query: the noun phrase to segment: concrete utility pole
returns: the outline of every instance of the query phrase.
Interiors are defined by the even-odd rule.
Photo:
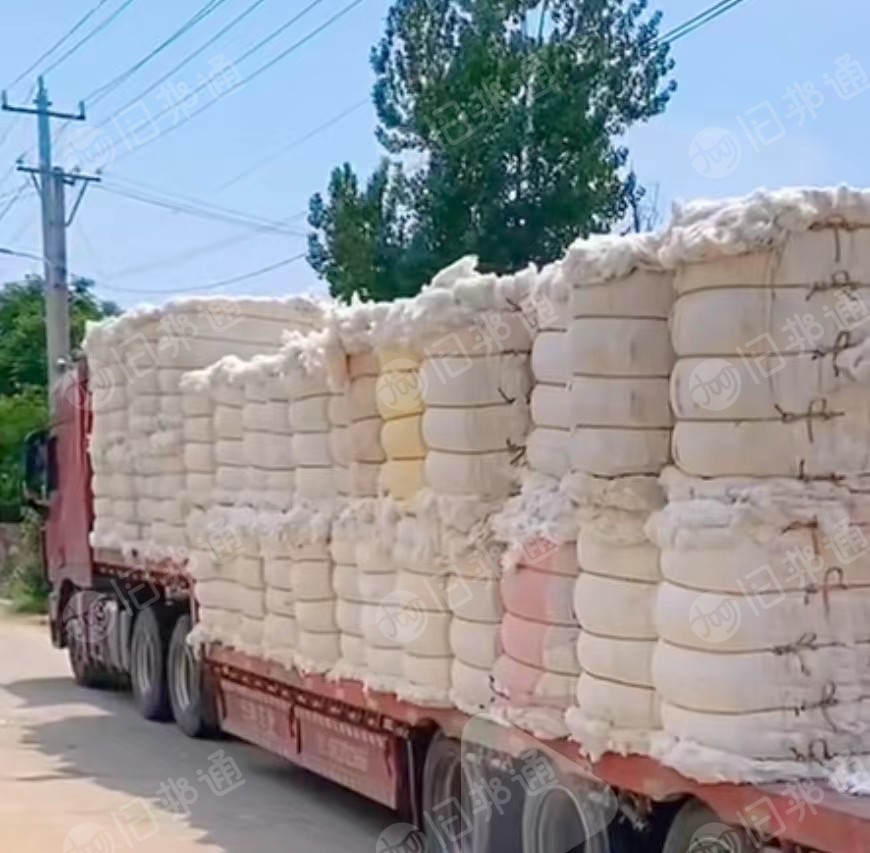
[[[52,160],[50,118],[58,118],[73,121],[85,121],[84,102],[80,103],[77,114],[53,112],[43,78],[39,76],[34,108],[9,106],[5,90],[2,94],[2,108],[6,111],[37,115],[39,166],[35,168],[19,164],[18,171],[30,173],[40,197],[43,240],[44,288],[50,412],[54,415],[55,401],[51,390],[69,362],[71,344],[66,252],[66,230],[78,207],[87,184],[100,178],[75,173],[67,174],[62,169],[53,167]],[[67,218],[65,199],[65,185],[74,185],[81,181],[81,190],[69,218]]]

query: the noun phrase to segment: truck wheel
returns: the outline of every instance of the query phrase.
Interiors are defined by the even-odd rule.
[[[615,813],[615,803],[609,805],[606,787],[602,785],[600,790],[591,786],[588,780],[568,774],[560,775],[556,784],[550,784],[536,792],[529,792],[525,799],[522,824],[522,850],[526,853],[610,853],[609,824]]]
[[[163,614],[159,615],[155,612],[157,608],[152,606],[144,609],[136,617],[133,628],[130,659],[132,692],[136,706],[143,717],[150,720],[171,720],[172,714],[168,695],[166,673],[166,663],[170,629],[169,621]]]
[[[475,830],[470,799],[470,786],[474,782],[469,776],[469,769],[462,760],[460,743],[439,733],[433,739],[427,752],[423,773],[422,810],[427,853],[485,853],[487,839],[474,838]]]
[[[757,848],[745,832],[724,824],[713,811],[700,801],[691,799],[678,812],[667,835],[662,853],[755,853]]]
[[[168,691],[173,716],[180,729],[190,737],[197,738],[213,737],[218,734],[217,714],[211,682],[186,640],[192,628],[192,621],[189,615],[185,614],[179,617],[174,626],[169,645],[167,668]]]
[[[105,688],[113,686],[111,677],[107,670],[99,664],[88,659],[80,639],[70,634],[66,641],[69,663],[76,684],[86,688]]]

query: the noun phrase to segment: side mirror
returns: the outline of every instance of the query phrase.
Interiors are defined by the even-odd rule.
[[[22,494],[26,504],[40,513],[48,508],[48,498],[56,482],[56,474],[52,441],[45,430],[31,432],[25,437],[22,456]]]

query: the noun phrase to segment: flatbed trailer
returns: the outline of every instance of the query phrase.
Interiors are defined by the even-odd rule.
[[[870,850],[870,797],[846,795],[814,782],[773,785],[701,784],[646,756],[609,753],[594,761],[584,757],[579,744],[569,740],[541,740],[516,727],[449,708],[426,707],[365,688],[360,682],[304,672],[211,643],[197,656],[185,640],[196,620],[193,584],[182,561],[129,558],[117,551],[89,547],[92,512],[87,442],[91,422],[84,365],[78,366],[63,390],[52,430],[28,440],[26,484],[43,477],[43,548],[46,577],[50,586],[50,626],[53,643],[68,650],[75,680],[88,687],[131,686],[137,707],[147,719],[174,719],[192,737],[227,732],[397,811],[397,821],[412,834],[381,837],[376,853],[660,853],[743,852],[753,850],[814,851],[862,853]]]

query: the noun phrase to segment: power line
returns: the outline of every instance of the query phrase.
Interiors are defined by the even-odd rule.
[[[18,189],[14,193],[12,197],[0,211],[0,221],[2,221],[18,202],[29,184],[25,179],[20,185]]]
[[[331,127],[369,103],[368,96],[347,107],[320,125],[288,144],[266,156],[240,172],[216,188],[214,192],[221,192],[257,171],[264,166],[280,158]]]
[[[120,6],[85,36],[53,62],[42,70],[42,75],[45,76],[69,58],[88,42],[116,20],[135,0],[125,0]]]
[[[99,0],[99,2],[93,7],[81,18],[59,39],[47,50],[40,55],[35,61],[22,72],[10,83],[5,88],[10,89],[31,73],[68,39],[78,31],[83,26],[105,5],[108,0]],[[33,95],[32,91],[28,99]]]
[[[665,43],[670,44],[694,32],[745,2],[745,0],[721,0],[712,6],[674,28],[663,36],[657,41],[661,44]]]
[[[207,2],[170,35],[161,42],[141,59],[111,80],[99,87],[84,99],[91,107],[101,101],[144,66],[224,4],[228,0],[207,0]]]
[[[121,113],[141,100],[147,93],[168,80],[176,73],[208,48],[252,13],[267,0],[255,0],[255,1],[196,50],[167,72],[159,80],[145,88],[121,107],[115,110],[116,114]],[[114,116],[110,116],[96,126],[103,128],[112,121]]]
[[[307,253],[303,252],[269,265],[243,274],[202,285],[186,288],[178,288],[154,290],[116,288],[104,285],[98,285],[102,289],[112,292],[129,293],[138,293],[152,295],[163,294],[161,295],[189,292],[206,291],[252,279],[288,265],[305,257]]]
[[[250,234],[242,234],[233,238],[210,242],[176,254],[158,260],[123,268],[108,274],[102,274],[102,278],[116,278],[133,276],[158,269],[183,263],[200,256],[210,254],[254,240],[264,236],[266,232]],[[286,224],[299,217],[298,213],[281,221]],[[302,210],[303,215],[307,212]]]
[[[232,215],[196,206],[183,204],[155,196],[151,196],[107,184],[100,184],[99,189],[106,192],[153,206],[169,210],[173,212],[247,228],[260,232],[268,232],[279,233],[289,236],[301,237],[305,236],[304,232],[286,228],[277,223],[262,220],[258,220],[242,215]]]
[[[224,97],[260,76],[349,13],[352,9],[361,4],[364,0],[353,0],[323,23],[267,62],[233,85],[224,93]],[[158,136],[148,140],[119,159],[137,152],[158,138],[162,138],[181,127],[219,101],[215,99],[208,102],[204,105],[191,113],[184,119],[166,130]],[[292,21],[297,19],[324,0],[315,0],[275,33],[285,29]],[[154,121],[175,110],[171,107],[158,114]],[[209,84],[203,84],[192,92],[188,97],[192,97]],[[238,62],[250,55],[252,51],[248,51]]]

